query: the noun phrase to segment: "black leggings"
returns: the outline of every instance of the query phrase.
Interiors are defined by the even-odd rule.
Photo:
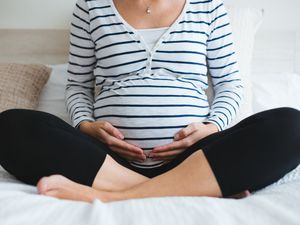
[[[119,163],[127,168],[150,178],[154,177],[172,169],[197,150],[202,149],[215,175],[224,197],[232,195],[245,190],[255,191],[275,182],[297,166],[300,162],[300,112],[292,108],[278,108],[255,114],[245,119],[233,127],[206,137],[188,148],[169,163],[155,169],[145,169],[134,167],[123,158],[111,150],[97,139],[83,133],[52,114],[33,110],[15,109],[5,111],[0,114],[0,122],[1,126],[0,135],[1,146],[0,155],[0,164],[9,172],[24,183],[35,185],[41,177],[53,174],[61,174],[76,182],[91,186],[96,175],[104,161],[106,154],[110,155]]]

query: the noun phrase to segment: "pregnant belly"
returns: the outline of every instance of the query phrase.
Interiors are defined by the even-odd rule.
[[[109,122],[121,131],[125,138],[126,142],[134,144],[142,148],[147,156],[154,147],[170,143],[172,142],[175,134],[181,129],[194,122],[202,122],[207,116],[209,111],[209,107],[206,96],[202,91],[194,87],[192,84],[177,80],[162,80],[150,78],[148,79],[141,79],[132,81],[115,83],[113,86],[106,86],[103,90],[96,98],[94,106],[94,117],[98,120],[104,120]],[[144,163],[134,162],[130,162],[135,166],[145,168],[152,168],[162,165],[162,161],[157,161],[147,158]]]

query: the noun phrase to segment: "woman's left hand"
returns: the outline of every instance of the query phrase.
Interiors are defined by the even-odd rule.
[[[218,129],[216,125],[211,123],[205,124],[204,124],[200,122],[195,122],[197,123],[192,123],[190,124],[186,127],[177,132],[174,137],[174,141],[172,143],[161,146],[156,147],[150,152],[149,157],[150,157],[154,160],[164,160],[165,162],[166,163],[170,161],[189,147],[198,141],[207,136],[213,133],[218,132]]]

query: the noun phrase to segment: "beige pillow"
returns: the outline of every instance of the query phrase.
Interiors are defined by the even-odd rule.
[[[51,71],[51,69],[43,65],[19,64],[9,63],[11,64],[0,64],[0,112],[8,109],[15,108],[20,108],[35,109],[37,105],[39,97],[41,91],[48,79]]]
[[[255,41],[255,35],[258,29],[262,22],[263,18],[263,10],[254,8],[247,8],[231,6],[226,6],[231,23],[237,57],[239,64],[239,68],[244,88],[244,98],[242,103],[238,114],[233,120],[227,128],[231,127],[243,119],[253,114],[252,99],[252,89],[250,77],[251,75],[251,62],[253,53],[253,49]],[[210,103],[212,102],[214,94],[211,85],[211,80],[208,81],[210,86],[207,91]]]

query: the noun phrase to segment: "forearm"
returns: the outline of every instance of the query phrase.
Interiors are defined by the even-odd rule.
[[[93,117],[94,89],[95,84],[94,67],[96,63],[95,49],[95,45],[90,34],[89,20],[88,7],[86,1],[81,1],[76,4],[71,20],[70,37],[70,48],[68,68],[68,77],[65,92],[66,104],[69,115],[74,127],[78,128],[78,126],[81,122],[86,120],[91,121],[95,121]]]

